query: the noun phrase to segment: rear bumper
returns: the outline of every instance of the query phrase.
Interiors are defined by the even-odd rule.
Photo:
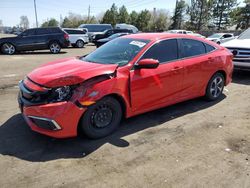
[[[77,130],[79,121],[81,117],[86,110],[85,108],[80,108],[71,102],[61,102],[42,105],[34,106],[23,106],[18,99],[21,111],[25,120],[32,130],[51,137],[58,138],[62,138],[73,137],[77,136]]]

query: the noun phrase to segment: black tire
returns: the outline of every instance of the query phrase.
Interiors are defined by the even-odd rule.
[[[222,43],[219,41],[216,43],[219,45]]]
[[[56,54],[60,52],[61,51],[61,47],[60,44],[56,41],[54,41],[49,44],[49,48],[51,53]]]
[[[16,51],[16,49],[14,45],[10,43],[3,43],[1,46],[1,52],[4,54],[11,55],[15,53]]]
[[[83,48],[85,44],[83,40],[77,40],[76,43],[76,47],[79,48]]]
[[[96,139],[104,137],[112,133],[119,125],[121,121],[122,115],[122,109],[120,104],[117,100],[112,97],[105,97],[99,101],[89,107],[88,108],[81,119],[79,125],[80,130],[88,137],[92,139]]]
[[[221,95],[222,95],[225,83],[225,79],[223,75],[224,74],[219,73],[215,73],[210,80],[208,84],[206,89],[206,93],[205,98],[209,101],[214,101],[221,97]]]

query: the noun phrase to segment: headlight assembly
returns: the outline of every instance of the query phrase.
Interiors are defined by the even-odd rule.
[[[55,89],[55,94],[56,92],[55,99],[55,100],[59,102],[60,101],[64,101],[70,99],[72,95],[72,90],[70,86],[65,86]]]

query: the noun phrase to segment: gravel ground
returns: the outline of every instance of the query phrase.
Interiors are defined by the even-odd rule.
[[[88,46],[83,49],[64,49],[59,55],[53,55],[45,51],[25,53],[11,56],[0,55],[0,168],[0,187],[109,187],[165,187],[223,187],[227,188],[244,187],[250,187],[250,76],[250,72],[238,71],[234,73],[233,83],[226,87],[223,98],[216,102],[207,102],[202,99],[196,99],[148,113],[125,120],[118,131],[109,137],[97,140],[90,140],[80,137],[76,138],[59,140],[50,138],[31,131],[24,121],[19,111],[16,99],[18,90],[17,83],[30,71],[43,63],[60,58],[86,54],[93,50],[94,46]]]

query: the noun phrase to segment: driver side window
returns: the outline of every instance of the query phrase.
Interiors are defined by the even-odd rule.
[[[161,41],[160,42],[155,44],[147,51],[146,52],[141,59],[154,59],[159,61],[159,63],[162,63],[172,61],[178,59],[178,49],[177,40],[175,39],[171,39],[167,40]]]

